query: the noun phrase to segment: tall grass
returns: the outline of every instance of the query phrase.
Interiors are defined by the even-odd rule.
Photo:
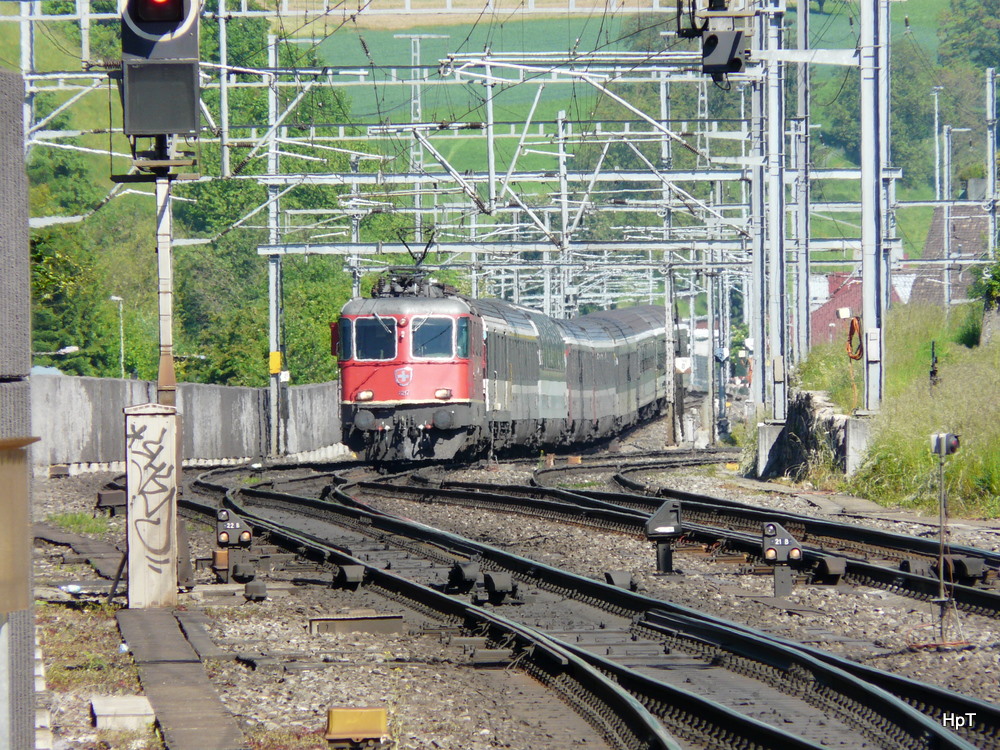
[[[961,449],[946,460],[945,479],[951,511],[959,515],[1000,516],[1000,345],[978,346],[981,305],[953,309],[947,318],[940,307],[896,306],[887,319],[886,398],[874,425],[873,439],[863,467],[848,483],[849,491],[884,504],[932,510],[938,505],[938,458],[930,453],[929,436],[936,432],[951,432],[961,435]],[[802,387],[828,390],[837,404],[849,411],[850,379],[843,344],[816,348],[799,372]],[[938,383],[930,385],[931,341],[938,357]],[[855,371],[859,392],[864,388],[860,366]]]
[[[938,458],[930,453],[929,436],[936,432],[951,432],[961,435],[961,446],[958,452],[946,459],[945,480],[951,510],[959,515],[1000,516],[1000,346],[993,346],[953,352],[939,367],[939,381],[934,387],[924,378],[917,379],[888,397],[876,421],[874,438],[862,469],[851,480],[850,489],[879,502],[929,510],[936,507],[938,494]]]

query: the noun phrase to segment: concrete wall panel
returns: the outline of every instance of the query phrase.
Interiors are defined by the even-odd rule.
[[[255,458],[266,454],[266,432],[263,418],[266,406],[261,389],[197,384],[178,384],[178,409],[182,416],[184,428],[183,459]]]
[[[33,458],[36,464],[124,462],[124,407],[155,401],[155,385],[142,381],[49,375],[36,375],[31,377],[32,389],[32,416],[35,432],[42,440],[34,446]]]
[[[28,216],[28,192],[24,164],[22,109],[24,85],[21,76],[0,71],[0,378],[11,378],[27,376],[31,366],[30,339],[30,294]]]
[[[288,392],[289,410],[287,430],[288,439],[287,451],[292,454],[315,450],[341,442],[340,413],[340,395],[339,381],[327,383],[291,387]]]
[[[31,416],[34,421],[34,433],[43,439],[33,447],[33,460],[36,465],[67,463],[108,463],[124,461],[124,421],[123,408],[155,401],[155,384],[145,381],[75,377],[52,375],[31,376],[32,389]],[[247,388],[182,383],[178,387],[177,405],[183,421],[183,460],[257,459],[268,454],[269,427],[268,394],[267,389]],[[319,451],[340,443],[339,402],[339,384],[335,382],[289,388],[288,453],[293,454]],[[18,416],[12,396],[5,395],[14,389],[0,387],[0,430],[8,423],[19,428],[28,424],[26,406]]]

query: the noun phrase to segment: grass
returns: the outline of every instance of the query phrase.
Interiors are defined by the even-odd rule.
[[[130,655],[120,651],[121,638],[114,617],[115,607],[88,603],[77,606],[58,604],[36,603],[36,623],[39,630],[41,645],[47,664],[46,680],[48,688],[55,692],[83,692],[110,695],[137,694],[141,692],[136,669]]]
[[[96,517],[86,512],[74,512],[70,513],[53,514],[47,517],[46,521],[65,530],[73,533],[98,535],[106,533],[109,529],[109,523],[107,518],[103,516]]]
[[[316,750],[327,747],[327,743],[323,736],[325,730],[289,729],[282,729],[272,730],[259,727],[253,727],[245,730],[244,735],[250,750]]]
[[[886,396],[880,414],[875,418],[873,439],[863,468],[845,484],[848,491],[888,506],[899,506],[929,512],[936,510],[938,501],[938,460],[929,451],[929,436],[936,432],[951,432],[961,435],[961,449],[946,461],[945,480],[951,513],[963,516],[1000,517],[1000,345],[977,346],[982,306],[974,304],[953,309],[947,319],[942,308],[896,305],[887,319]],[[828,391],[842,410],[849,412],[855,400],[850,377],[850,365],[841,344],[816,347],[798,372],[800,388]],[[938,383],[932,387],[929,379],[931,342],[938,357]],[[863,374],[856,362],[854,376],[859,396],[863,393]]]

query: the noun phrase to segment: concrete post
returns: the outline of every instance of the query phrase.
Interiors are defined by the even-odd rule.
[[[883,151],[881,140],[886,130],[886,113],[879,109],[881,79],[879,45],[888,43],[888,39],[880,39],[881,14],[887,12],[882,1],[873,1],[861,3],[860,65],[861,71],[861,121],[862,285],[862,298],[865,356],[865,389],[864,406],[867,411],[875,412],[880,409],[884,387],[884,291],[882,287],[885,277],[882,267],[884,263],[883,242],[882,188],[881,184]]]
[[[177,603],[177,568],[178,548],[176,532],[176,496],[178,487],[176,447],[177,410],[170,406],[148,404],[125,408],[128,505],[127,517],[128,569],[128,608],[174,607]]]
[[[34,616],[31,599],[31,542],[29,524],[30,475],[25,446],[31,441],[30,372],[31,365],[28,185],[24,167],[24,125],[32,115],[32,93],[25,97],[25,82],[21,75],[0,71],[0,489],[0,550],[5,551],[0,557],[0,748],[31,748],[35,747],[33,670],[34,644]],[[22,23],[22,62],[33,67],[32,23]],[[20,9],[26,17],[36,6],[24,1]]]

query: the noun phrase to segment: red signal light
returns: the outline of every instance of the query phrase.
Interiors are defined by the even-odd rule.
[[[135,0],[135,8],[137,20],[145,22],[172,23],[179,23],[185,19],[185,0]]]

